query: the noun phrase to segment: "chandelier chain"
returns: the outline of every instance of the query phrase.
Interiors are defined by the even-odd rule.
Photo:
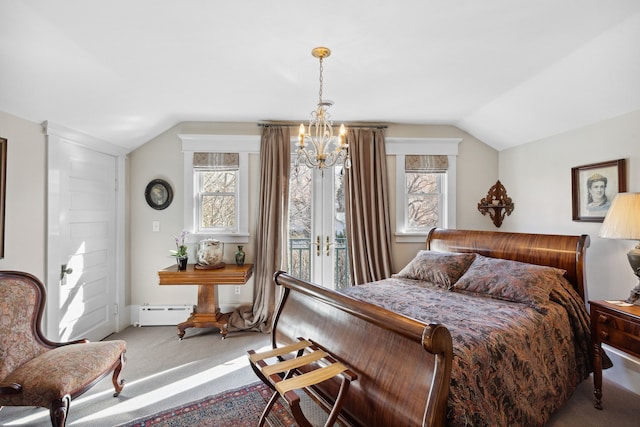
[[[320,70],[319,77],[319,105],[322,104],[323,88],[323,59],[321,56],[319,59],[319,65],[320,63],[319,70]]]

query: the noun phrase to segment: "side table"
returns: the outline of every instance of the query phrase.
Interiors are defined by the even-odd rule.
[[[640,306],[623,306],[607,301],[590,301],[591,333],[594,346],[594,390],[595,402],[594,406],[598,409],[602,409],[602,371],[601,344],[604,343],[634,356],[640,357]]]
[[[230,313],[221,313],[218,303],[218,285],[244,285],[252,275],[253,269],[253,264],[246,264],[242,266],[230,265],[217,269],[196,269],[194,264],[189,264],[185,271],[178,271],[177,264],[158,271],[159,285],[198,285],[198,302],[193,314],[184,322],[178,324],[178,339],[183,339],[186,328],[201,328],[214,327],[219,328],[224,340],[228,332],[227,325]]]

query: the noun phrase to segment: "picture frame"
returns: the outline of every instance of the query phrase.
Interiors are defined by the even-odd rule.
[[[0,137],[0,259],[5,258],[5,223],[6,201],[6,186],[7,152],[7,139]]]
[[[173,197],[173,193],[172,188],[167,181],[160,179],[154,179],[147,184],[145,191],[145,199],[148,205],[154,209],[159,210],[166,209],[171,204]]]
[[[625,159],[614,160],[580,166],[572,168],[572,221],[587,222],[603,222],[612,201],[617,193],[626,191],[626,172]]]

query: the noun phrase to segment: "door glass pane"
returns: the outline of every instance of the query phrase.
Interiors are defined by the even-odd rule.
[[[311,280],[311,235],[312,231],[311,226],[312,192],[312,169],[305,167],[295,167],[291,167],[289,195],[289,239],[290,243],[289,254],[289,273],[294,276],[306,280]]]
[[[201,171],[199,175],[202,181],[202,185],[201,188],[203,192],[214,193],[236,193],[237,177],[237,170],[231,171]]]
[[[216,228],[227,229],[236,229],[236,217],[235,213],[236,201],[235,195],[214,194],[216,195],[203,195],[201,201],[202,211],[200,229]]]
[[[343,172],[342,166],[336,166],[333,173],[335,194],[334,193],[335,211],[334,226],[335,230],[334,241],[334,258],[333,262],[334,274],[334,285],[336,289],[344,288],[350,285],[347,245],[346,226],[345,200]]]

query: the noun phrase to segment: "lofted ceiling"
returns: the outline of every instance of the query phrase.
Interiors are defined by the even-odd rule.
[[[526,143],[640,109],[640,0],[375,0],[275,1],[253,0],[0,0],[0,111],[39,123],[46,120],[132,150],[181,121],[248,122],[287,120],[306,121],[317,103],[319,63],[310,53],[315,46],[328,46],[333,52],[324,62],[324,98],[335,102],[330,111],[335,122],[377,122],[407,124],[448,124],[457,126],[499,150]]]

